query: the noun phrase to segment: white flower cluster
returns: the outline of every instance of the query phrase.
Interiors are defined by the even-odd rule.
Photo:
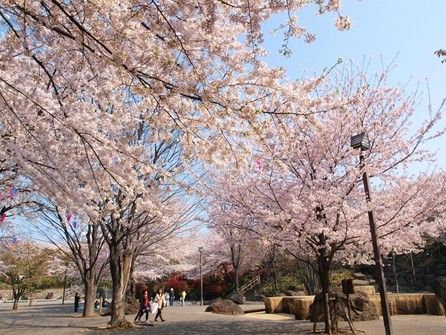
[[[335,22],[335,26],[340,30],[348,30],[352,27],[352,23],[349,17],[347,16],[339,16]]]

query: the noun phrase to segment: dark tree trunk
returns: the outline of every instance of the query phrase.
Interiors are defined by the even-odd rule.
[[[17,310],[18,308],[18,304],[19,300],[18,299],[14,299],[12,310]]]
[[[119,244],[110,247],[110,269],[112,280],[112,292],[111,315],[110,326],[118,328],[128,326],[129,322],[125,320],[125,295],[130,274],[132,258],[130,254],[127,254],[122,250]]]
[[[325,332],[329,334],[331,334],[331,325],[329,301],[330,290],[329,271],[325,270],[326,269],[321,269],[320,274],[320,279],[321,287],[324,298],[324,312],[325,328]]]
[[[325,329],[325,333],[332,334],[332,324],[330,316],[330,300],[329,302],[330,294],[330,275],[331,265],[330,258],[327,254],[326,242],[326,238],[324,234],[320,234],[319,241],[321,246],[317,260],[318,264],[318,274],[320,281],[321,288],[324,298],[324,311]]]
[[[18,310],[18,307],[19,301],[23,294],[24,293],[22,289],[21,290],[21,285],[16,283],[17,284],[13,284],[13,300],[14,298],[12,310]],[[15,286],[16,285],[18,286]],[[17,287],[19,288],[16,288]]]
[[[235,279],[236,287],[236,291],[239,292],[239,273],[238,269],[235,269]]]

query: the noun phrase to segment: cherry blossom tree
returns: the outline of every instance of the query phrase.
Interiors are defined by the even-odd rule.
[[[196,277],[198,272],[197,269],[199,261],[199,257],[198,248],[201,244],[202,236],[197,233],[196,229],[191,230],[187,228],[186,232],[182,231],[178,231],[161,239],[144,250],[136,260],[134,275],[135,281],[149,280],[157,280],[175,273],[180,273],[189,277]]]
[[[240,217],[234,218],[234,212],[238,210],[234,208],[229,204],[225,204],[220,212],[213,212],[210,222],[211,229],[210,234],[218,234],[221,238],[220,249],[220,261],[229,260],[234,274],[235,291],[239,292],[239,279],[243,272],[253,268],[261,262],[266,256],[268,248],[268,242],[265,238],[260,240],[257,235],[248,229],[249,224],[240,222]],[[235,226],[232,220],[237,220]],[[236,228],[240,226],[244,228]]]
[[[224,164],[226,158],[242,148],[233,148],[232,136],[243,137],[257,128],[250,126],[258,121],[259,114],[277,111],[276,105],[299,99],[317,82],[284,84],[284,72],[280,69],[270,69],[262,61],[262,23],[277,13],[286,12],[288,17],[282,26],[285,41],[283,53],[288,53],[287,42],[291,37],[303,37],[309,42],[315,37],[297,22],[297,16],[304,7],[313,3],[319,14],[334,12],[338,15],[335,25],[340,29],[349,29],[349,19],[340,14],[340,0],[234,1],[110,1],[96,0],[87,2],[78,0],[10,1],[0,1],[0,19],[7,32],[2,37],[0,84],[1,125],[7,132],[8,159],[18,165],[44,195],[54,200],[60,207],[77,208],[100,227],[110,253],[110,264],[114,290],[111,325],[124,325],[123,299],[135,254],[140,230],[149,226],[162,226],[171,221],[173,208],[169,208],[172,190],[168,191],[167,183],[179,183],[180,169],[190,168],[193,160],[198,159]],[[177,166],[172,171],[158,161],[154,162],[147,149],[148,142],[155,147],[163,143],[170,147],[177,140],[181,149],[181,167]],[[149,124],[150,132],[143,131]]]
[[[23,295],[32,291],[35,286],[44,275],[48,273],[48,266],[51,260],[52,254],[48,249],[40,248],[36,245],[30,242],[24,241],[10,245],[1,245],[0,256],[0,273],[7,283],[11,285],[14,301],[13,306],[13,310],[17,310],[19,301]]]
[[[50,199],[40,196],[35,205],[27,208],[28,214],[31,218],[36,233],[32,235],[41,236],[56,247],[59,252],[71,263],[77,268],[78,274],[84,286],[84,300],[83,317],[89,317],[94,316],[94,304],[96,297],[96,293],[99,282],[107,268],[109,260],[108,253],[104,246],[105,242],[100,227],[94,222],[90,222],[87,216],[83,215],[72,208],[68,210],[65,208],[60,208],[55,202]]]
[[[272,113],[257,129],[251,166],[242,171],[230,167],[216,178],[213,215],[222,215],[222,205],[230,204],[238,219],[232,218],[229,224],[236,229],[247,229],[276,240],[284,250],[310,266],[317,272],[324,295],[328,295],[330,288],[330,272],[335,262],[361,263],[370,261],[372,251],[366,211],[373,209],[377,217],[378,235],[382,253],[387,254],[393,250],[398,253],[419,250],[425,243],[425,236],[438,236],[446,227],[442,218],[445,208],[445,180],[443,171],[435,169],[435,156],[426,146],[429,140],[443,134],[434,130],[441,116],[442,106],[435,112],[428,107],[425,122],[410,125],[417,107],[415,95],[407,95],[401,89],[389,87],[386,82],[388,72],[370,78],[361,73],[345,69],[337,75],[332,75],[314,90],[312,95]],[[350,137],[362,132],[367,133],[371,143],[370,150],[362,152],[364,163],[360,163],[358,151],[350,147]],[[364,170],[372,177],[373,201],[366,203],[361,177]],[[326,310],[326,329],[328,326],[328,314]],[[304,111],[308,112],[301,117],[296,117]]]
[[[268,68],[258,59],[263,53],[261,23],[282,10],[288,13],[288,19],[281,28],[285,31],[285,41],[294,36],[311,40],[309,33],[296,23],[299,11],[313,2],[319,13],[332,12],[339,13],[341,2],[337,0],[292,1],[178,2],[153,1],[146,4],[139,1],[74,1],[64,2],[50,0],[46,1],[0,1],[0,17],[6,32],[2,38],[3,47],[0,57],[5,67],[1,69],[0,100],[5,128],[8,135],[9,156],[35,178],[51,184],[53,189],[65,196],[74,190],[65,184],[71,177],[58,171],[60,164],[88,164],[101,166],[114,179],[126,174],[113,168],[112,158],[128,161],[129,167],[135,162],[124,141],[115,142],[112,135],[135,125],[137,119],[149,119],[160,140],[171,138],[173,129],[184,131],[183,144],[190,155],[209,156],[217,141],[209,146],[210,140],[217,137],[229,152],[231,147],[223,139],[234,120],[223,121],[229,113],[244,120],[251,120],[255,114],[257,104],[276,90],[283,75],[283,71]],[[349,27],[348,18],[339,15],[336,26],[344,30]],[[74,149],[69,143],[78,143],[80,150]],[[56,152],[56,143],[65,143]]]

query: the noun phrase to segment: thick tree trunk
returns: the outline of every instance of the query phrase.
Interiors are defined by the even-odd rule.
[[[330,288],[329,275],[329,271],[324,270],[319,274],[322,275],[321,280],[321,285],[322,291],[324,298],[324,311],[325,329],[325,333],[330,334],[332,329],[330,314],[329,299]]]
[[[111,316],[110,325],[113,327],[119,327],[125,320],[125,305],[123,294],[123,281],[122,274],[121,259],[119,251],[111,253],[110,265],[110,269],[112,281],[112,293],[111,312]],[[111,251],[118,248],[111,248],[110,251]]]
[[[125,320],[125,295],[130,274],[131,262],[132,258],[131,255],[120,249],[120,245],[117,245],[110,248],[110,268],[112,280],[112,288],[111,319],[109,323],[111,327],[118,328],[127,327],[132,323]]]
[[[84,282],[84,292],[85,300],[84,304],[83,317],[91,317],[95,315],[94,305],[96,297],[97,286],[94,277],[94,273],[90,272],[86,274],[86,278]]]

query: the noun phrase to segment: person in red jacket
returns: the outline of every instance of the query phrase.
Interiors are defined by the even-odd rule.
[[[140,300],[140,307],[138,312],[134,320],[136,323],[136,321],[141,322],[141,318],[144,313],[146,314],[146,318],[145,321],[151,325],[149,321],[148,320],[148,315],[150,311],[150,298],[148,294],[148,291],[144,291],[143,297]]]

